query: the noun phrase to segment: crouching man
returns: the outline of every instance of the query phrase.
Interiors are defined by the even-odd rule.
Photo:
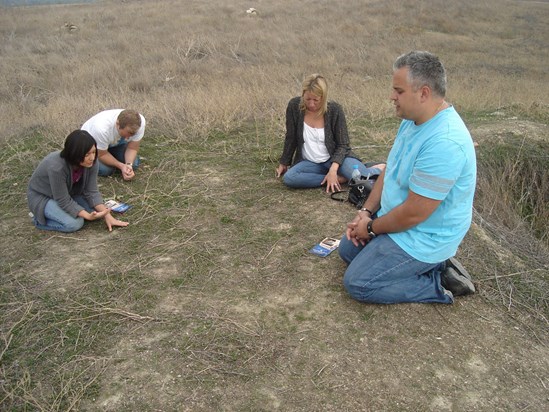
[[[132,180],[135,176],[134,170],[139,166],[140,160],[138,154],[141,139],[144,135],[146,122],[144,117],[136,111],[132,110],[113,109],[100,112],[92,117],[84,123],[81,129],[90,133],[97,143],[99,169],[98,176],[110,176],[117,169],[119,169],[124,180]]]

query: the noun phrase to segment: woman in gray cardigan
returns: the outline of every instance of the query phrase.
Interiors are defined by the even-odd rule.
[[[349,180],[353,171],[353,166],[357,165],[362,176],[379,175],[386,165],[380,164],[367,168],[355,154],[351,151],[345,116],[343,110],[339,104],[327,99],[327,82],[320,74],[314,74],[305,79],[302,86],[302,96],[291,99],[286,109],[286,134],[283,152],[276,173],[277,178],[284,175],[283,180],[287,186],[297,188],[305,188],[318,187],[326,184],[326,192],[333,192],[341,190],[341,184]]]
[[[97,188],[97,177],[98,171],[96,142],[88,132],[81,130],[75,130],[65,139],[64,150],[50,153],[39,164],[32,175],[28,185],[27,198],[29,207],[32,213],[35,226],[39,229],[66,232],[73,232],[79,230],[83,225],[85,220],[91,221],[103,218],[110,232],[114,226],[126,227],[129,223],[118,220],[110,214],[110,210],[103,204],[103,200]]]

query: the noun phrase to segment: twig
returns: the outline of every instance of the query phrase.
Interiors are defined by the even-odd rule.
[[[538,271],[543,271],[547,269],[543,269],[539,268],[540,269],[534,269],[530,271],[524,271],[512,273],[510,274],[497,276],[497,278],[502,278],[511,277],[524,274],[532,273]],[[489,278],[485,278],[477,280],[475,278],[475,282],[482,282],[492,280],[494,280],[494,278],[490,277]]]
[[[87,320],[99,317],[113,314],[118,315],[137,321],[152,321],[157,320],[157,318],[146,316],[141,315],[120,309],[116,308],[105,307],[100,311],[94,308],[87,308],[89,309],[97,311],[98,313],[91,315],[78,318],[72,318],[56,323],[58,324],[69,323],[79,321]]]
[[[326,364],[326,365],[319,369],[317,373],[315,374],[318,376],[320,375],[329,364]]]
[[[47,239],[43,241],[46,242],[54,238],[58,238],[65,239],[82,241],[86,241],[88,239],[83,238],[79,238],[68,236],[55,235],[50,237]]]
[[[270,250],[262,259],[263,260],[267,259],[269,256],[273,251],[276,246],[283,238],[281,238],[277,240],[273,245]]]
[[[536,375],[540,381],[542,385],[544,388],[545,389],[547,390],[548,388],[545,384],[543,380],[543,379]]]
[[[231,319],[217,316],[211,316],[211,318],[212,318],[225,321],[231,323],[236,326],[250,336],[258,337],[262,336],[260,334],[243,325],[242,325]]]
[[[5,353],[8,349],[10,345],[13,335],[12,336],[12,331],[23,321],[26,316],[30,311],[33,305],[33,302],[30,302],[27,306],[25,311],[19,320],[13,324],[6,334],[7,338],[3,338],[5,343],[4,347],[0,353],[0,361],[1,361]]]
[[[385,144],[381,145],[367,145],[357,146],[353,146],[353,149],[369,148],[382,147],[389,147],[389,145]]]

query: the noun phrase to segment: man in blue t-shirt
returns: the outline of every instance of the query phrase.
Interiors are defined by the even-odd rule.
[[[476,181],[476,160],[473,142],[465,124],[452,106],[445,101],[446,85],[446,72],[440,60],[429,52],[413,51],[399,57],[394,63],[392,100],[395,106],[397,116],[403,119],[388,158],[385,171],[381,174],[364,206],[347,228],[339,247],[340,257],[349,264],[344,277],[344,285],[353,298],[361,301],[379,303],[422,302],[452,303],[455,296],[474,293],[475,289],[468,272],[453,257],[471,224],[473,199]]]

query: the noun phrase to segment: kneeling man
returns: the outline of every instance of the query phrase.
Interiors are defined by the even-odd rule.
[[[360,301],[378,303],[425,302],[452,303],[455,296],[473,293],[475,289],[468,272],[453,257],[471,224],[473,200],[476,181],[476,157],[472,139],[464,123],[452,105],[445,101],[446,75],[444,67],[437,57],[428,52],[414,51],[398,57],[393,66],[393,90],[391,96],[398,117],[403,118],[385,167],[364,206],[347,228],[339,247],[340,257],[349,264],[344,276],[344,286],[352,297]]]

